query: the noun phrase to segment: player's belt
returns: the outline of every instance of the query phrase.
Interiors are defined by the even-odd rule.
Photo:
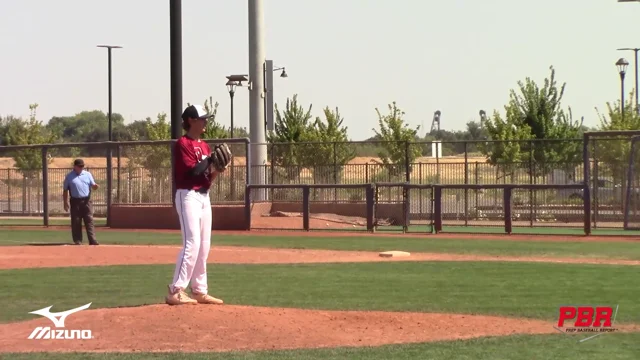
[[[204,188],[198,188],[200,189],[195,189],[195,191],[202,194],[207,194],[209,190],[210,189]]]

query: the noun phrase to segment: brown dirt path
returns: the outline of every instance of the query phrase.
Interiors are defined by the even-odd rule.
[[[204,305],[173,307],[162,305],[153,305],[144,307],[130,308],[85,310],[70,316],[65,323],[67,329],[90,329],[94,338],[87,340],[27,340],[28,335],[38,326],[50,326],[51,322],[42,318],[24,322],[0,325],[0,350],[7,352],[50,351],[97,351],[101,352],[170,351],[190,352],[199,351],[262,350],[348,346],[366,346],[474,338],[484,336],[496,336],[518,334],[543,334],[555,332],[551,322],[536,320],[452,314],[405,313],[341,311],[324,311],[238,306],[210,306]]]
[[[583,258],[497,256],[437,253],[412,253],[410,257],[390,258],[381,258],[377,252],[283,249],[225,246],[212,247],[209,259],[209,263],[255,264],[320,263],[415,261],[496,261],[588,264],[609,264],[639,266],[640,260],[622,260]],[[40,268],[45,267],[126,265],[131,264],[174,264],[180,248],[175,246],[104,245],[97,247],[68,245],[70,246],[0,246],[0,269]]]

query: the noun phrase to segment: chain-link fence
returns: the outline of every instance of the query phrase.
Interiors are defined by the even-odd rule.
[[[42,224],[43,218],[51,217],[53,224],[68,224],[68,212],[64,211],[63,188],[64,179],[73,169],[73,159],[82,158],[85,163],[85,171],[89,171],[100,188],[90,192],[97,224],[105,224],[110,204],[172,204],[173,185],[172,166],[172,140],[112,143],[55,144],[0,147],[0,212],[3,225]],[[225,139],[234,154],[234,163],[214,180],[210,194],[213,203],[226,202],[244,203],[247,174],[247,150],[248,142],[244,139]],[[222,140],[205,140],[212,146]]]
[[[625,229],[634,230],[640,230],[640,136],[636,136],[632,140],[629,163],[628,168],[626,192],[625,213],[624,225]]]
[[[265,169],[272,184],[345,184],[391,182],[408,182],[420,184],[559,184],[579,181],[582,173],[582,140],[565,140],[531,140],[515,141],[391,142],[376,141],[356,142],[340,142],[272,143],[267,145],[269,162]],[[274,200],[280,199],[275,195]]]
[[[589,138],[587,146],[587,155],[590,165],[588,169],[589,177],[590,199],[592,211],[591,220],[594,228],[622,228],[624,223],[625,209],[625,203],[627,196],[627,178],[629,171],[632,143],[632,135],[608,135],[600,133]],[[572,194],[572,199],[584,199],[582,194]]]

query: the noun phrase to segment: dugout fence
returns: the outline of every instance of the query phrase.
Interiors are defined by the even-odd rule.
[[[248,230],[343,230],[347,229],[366,232],[383,231],[426,233],[459,232],[461,228],[473,228],[484,227],[501,228],[503,233],[512,234],[515,228],[530,227],[548,227],[581,229],[587,235],[591,233],[590,211],[583,202],[571,208],[562,206],[523,204],[515,200],[518,193],[554,192],[548,196],[557,197],[559,193],[585,192],[586,184],[563,184],[559,185],[535,184],[459,184],[437,185],[402,183],[373,183],[369,184],[324,184],[320,185],[290,184],[247,185],[247,202],[244,207]],[[301,196],[299,207],[295,208],[296,215],[289,215],[300,220],[283,222],[279,219],[288,216],[281,210],[290,204],[278,205],[278,201],[252,202],[252,192],[257,189],[279,189],[299,192]],[[313,189],[358,189],[362,191],[363,197],[342,203],[314,203],[310,197]],[[462,208],[458,207],[459,200],[454,200],[450,193],[480,193],[491,191],[490,198],[495,201],[491,206],[491,212],[479,212],[470,208],[468,199]],[[312,225],[315,218],[327,223],[328,227]],[[459,218],[453,219],[452,209],[459,209]],[[329,222],[344,224],[348,226],[330,226]],[[262,205],[266,206],[257,212],[253,209]]]

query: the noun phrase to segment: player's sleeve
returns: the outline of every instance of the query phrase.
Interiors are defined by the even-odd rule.
[[[89,177],[90,183],[91,186],[96,185],[96,183],[91,173],[89,173]]]
[[[176,158],[180,161],[187,173],[193,176],[198,176],[205,172],[209,165],[209,158],[202,160],[198,159],[192,147],[187,145],[181,141],[176,142]]]
[[[69,190],[69,176],[67,176],[69,175],[65,176],[65,178],[63,182],[63,191]]]

